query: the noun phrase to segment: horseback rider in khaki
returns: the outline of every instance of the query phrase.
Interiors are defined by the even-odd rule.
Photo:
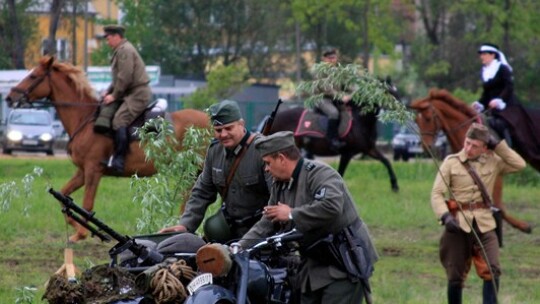
[[[112,77],[112,83],[103,95],[103,105],[94,126],[94,131],[98,133],[106,133],[110,131],[112,122],[112,130],[114,131],[115,147],[114,155],[109,161],[107,166],[119,174],[123,172],[124,168],[124,159],[127,152],[129,143],[128,126],[140,115],[141,115],[148,105],[152,96],[151,90],[149,86],[149,77],[146,72],[145,65],[141,57],[138,52],[132,44],[124,38],[125,27],[117,25],[109,25],[104,27],[105,37],[109,46],[115,51],[111,59]]]

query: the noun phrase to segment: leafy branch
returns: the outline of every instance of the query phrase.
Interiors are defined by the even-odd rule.
[[[362,113],[375,112],[380,108],[384,110],[378,114],[379,119],[384,122],[391,121],[396,121],[403,124],[413,118],[413,113],[407,110],[404,104],[394,97],[391,93],[393,89],[390,85],[384,82],[372,75],[364,68],[356,64],[340,65],[332,65],[324,63],[317,63],[312,68],[313,80],[303,82],[298,85],[296,93],[300,96],[306,96],[305,104],[309,107],[315,107],[330,91],[333,98],[341,100],[346,95],[351,95],[352,101],[355,105],[359,106]]]

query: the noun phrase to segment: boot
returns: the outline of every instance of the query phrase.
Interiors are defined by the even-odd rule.
[[[462,290],[461,283],[458,283],[448,282],[448,289],[447,293],[448,297],[448,303],[451,304],[461,304],[462,302]]]
[[[340,141],[338,137],[339,119],[330,119],[328,120],[327,133],[327,138],[329,139],[330,143],[330,148],[336,152],[344,146],[344,143]]]
[[[115,150],[114,155],[110,158],[107,167],[119,174],[123,173],[124,169],[124,159],[128,149],[128,140],[127,127],[120,127],[115,133]]]
[[[495,282],[492,280],[487,280],[483,282],[483,304],[496,304],[497,302],[497,292],[499,288],[499,279],[497,278],[496,277]]]

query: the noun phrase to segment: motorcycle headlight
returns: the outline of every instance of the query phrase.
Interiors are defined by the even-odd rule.
[[[22,132],[14,130],[8,132],[7,137],[10,141],[18,141],[22,140],[23,136]]]
[[[40,140],[47,142],[47,141],[51,141],[53,137],[50,133],[44,133],[40,136]]]

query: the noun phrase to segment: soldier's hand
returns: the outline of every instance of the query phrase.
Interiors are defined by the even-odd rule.
[[[494,150],[499,143],[500,143],[501,139],[500,139],[496,136],[492,134],[491,133],[488,141],[486,145],[489,150]]]
[[[187,228],[185,226],[181,225],[174,225],[176,226],[167,227],[162,229],[157,233],[163,233],[180,232],[187,232]]]
[[[441,218],[442,221],[445,226],[446,231],[451,233],[455,233],[460,231],[461,228],[460,227],[456,219],[448,212],[446,212]]]
[[[291,211],[291,209],[288,205],[278,202],[278,204],[276,205],[266,206],[263,210],[263,215],[267,218],[273,222],[285,222],[289,220],[289,215]]]

